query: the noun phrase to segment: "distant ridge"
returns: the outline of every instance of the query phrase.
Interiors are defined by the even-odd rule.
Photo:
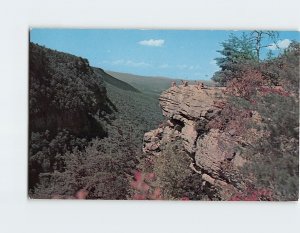
[[[170,87],[172,82],[174,81],[178,84],[180,83],[180,79],[170,78],[166,77],[152,76],[144,76],[118,72],[110,71],[106,70],[105,72],[114,77],[127,83],[144,93],[149,94],[156,97],[160,95],[162,91],[166,90]],[[214,86],[214,82],[213,81],[209,81],[197,80],[203,82],[205,85],[210,86]],[[193,83],[196,81],[194,80],[187,80],[191,83]]]
[[[139,78],[151,78],[160,79],[175,80],[180,80],[180,78],[175,78],[163,76],[155,76],[145,75],[141,75],[130,73],[124,72],[120,72],[108,70],[105,70],[106,73],[109,73],[119,75],[124,75],[133,76]]]
[[[96,73],[100,74],[104,81],[120,89],[128,91],[131,91],[139,93],[142,91],[140,91],[126,82],[123,81],[118,79],[107,73],[102,69],[100,68],[95,68],[94,66],[94,71],[95,69]]]

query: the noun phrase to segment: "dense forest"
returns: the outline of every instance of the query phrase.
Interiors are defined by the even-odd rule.
[[[81,190],[88,192],[87,198],[94,199],[126,199],[129,194],[128,178],[135,169],[141,155],[143,134],[158,124],[163,119],[158,104],[158,100],[143,94],[135,88],[107,74],[102,69],[90,67],[86,59],[49,49],[30,43],[30,57],[29,120],[29,196],[33,198],[75,198],[77,192]]]
[[[140,81],[138,77],[111,72],[90,66],[88,60],[30,43],[29,61],[29,198],[85,199],[192,200],[297,200],[299,191],[299,64],[300,46],[299,42],[293,41],[287,48],[276,54],[269,53],[264,56],[265,41],[275,41],[278,35],[271,31],[254,31],[238,36],[231,35],[228,40],[221,43],[220,56],[215,59],[219,69],[212,78],[218,87],[201,87],[193,84],[169,87],[172,80],[163,80],[163,86],[157,78],[152,87],[144,80]],[[192,95],[191,90],[197,92],[194,96],[205,96],[218,101],[209,102],[214,109],[207,108],[205,117],[195,115],[194,108],[189,112],[191,103],[185,103],[186,107],[179,117],[172,113],[168,113],[162,102],[174,104],[170,111],[177,111],[183,99],[176,103],[178,92],[187,97]],[[216,172],[212,169],[205,170],[198,162],[212,138],[216,141],[214,154],[220,151],[224,157]],[[187,149],[186,135],[196,134],[191,147]],[[211,154],[210,157],[220,159],[221,155]],[[233,167],[238,157],[240,166]],[[221,94],[213,96],[208,92]],[[147,148],[147,142],[151,147]]]

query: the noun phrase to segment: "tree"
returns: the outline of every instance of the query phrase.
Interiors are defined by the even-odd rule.
[[[260,60],[261,50],[270,46],[274,43],[276,45],[278,37],[278,32],[272,31],[263,31],[255,30],[250,33],[250,37],[249,37],[251,44],[252,42],[254,46],[254,50],[256,55],[256,58],[259,62]]]
[[[242,36],[238,37],[231,34],[227,41],[221,43],[223,49],[218,51],[222,56],[215,59],[217,64],[222,70],[218,71],[213,75],[212,80],[215,81],[224,86],[231,80],[235,78],[239,79],[241,77],[241,73],[245,72],[249,67],[253,68],[259,65],[261,61],[261,54],[263,48],[267,48],[272,45],[276,45],[278,37],[278,32],[270,31],[260,31],[256,30],[249,33],[243,33]],[[268,59],[272,58],[273,54],[270,51],[267,55]]]
[[[253,47],[251,42],[248,36],[244,32],[241,37],[236,37],[232,33],[227,41],[221,43],[223,49],[218,51],[222,56],[215,59],[217,64],[221,69],[221,70],[215,73],[212,80],[217,82],[225,86],[227,82],[233,79],[238,77],[240,73],[244,68],[246,66],[250,63],[255,63],[255,54],[253,51]]]

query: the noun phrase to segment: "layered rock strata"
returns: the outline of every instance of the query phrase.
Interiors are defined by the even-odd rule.
[[[193,161],[189,167],[199,174],[203,180],[215,188],[219,190],[219,195],[221,199],[225,199],[237,191],[237,188],[243,185],[239,179],[237,169],[243,165],[244,159],[239,155],[238,144],[232,135],[209,127],[209,123],[222,111],[220,106],[225,99],[223,92],[224,88],[213,87],[201,88],[195,85],[184,86],[182,85],[172,87],[162,93],[159,99],[163,114],[166,118],[166,122],[156,129],[146,133],[144,136],[144,144],[143,151],[148,154],[158,156],[163,149],[163,146],[173,141],[181,140],[185,151],[189,154]]]

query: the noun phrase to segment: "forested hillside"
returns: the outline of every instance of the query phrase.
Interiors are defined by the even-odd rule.
[[[29,117],[30,121],[29,138],[29,196],[33,198],[83,198],[98,199],[126,199],[129,192],[128,178],[135,169],[139,159],[142,155],[141,151],[143,134],[158,124],[162,117],[157,101],[141,93],[133,87],[107,74],[102,69],[90,67],[86,59],[48,49],[34,44],[30,44],[30,56]]]
[[[109,71],[105,71],[109,74],[127,83],[145,93],[155,97],[156,99],[161,93],[161,92],[169,88],[170,87],[172,82],[176,82],[177,84],[181,84],[181,80],[179,79],[170,78],[162,77],[149,77],[124,73]],[[209,86],[213,86],[216,84],[212,81],[210,80],[201,81]],[[190,85],[191,84],[195,84],[195,80],[189,80]]]
[[[30,46],[29,81],[29,113],[30,125],[29,133],[40,131],[47,129],[53,133],[63,128],[78,136],[82,135],[87,136],[98,136],[102,137],[107,134],[101,122],[97,120],[96,115],[100,114],[99,110],[107,113],[110,112],[109,101],[106,96],[106,91],[103,79],[99,77],[89,65],[88,60],[64,53],[51,50],[31,43]]]
[[[30,43],[29,60],[29,192],[30,198],[91,199],[185,200],[293,201],[298,199],[299,189],[299,66],[300,46],[298,41],[290,41],[286,48],[273,53],[268,50],[271,42],[277,40],[277,33],[272,31],[252,31],[238,36],[232,35],[221,43],[219,54],[215,59],[219,69],[212,77],[213,81],[205,84],[193,81],[185,82],[164,78],[139,76],[114,72],[107,73],[101,68],[91,67],[86,59],[45,48],[35,44]]]
[[[140,92],[139,90],[128,84],[128,83],[116,78],[111,75],[110,75],[103,70],[99,68],[94,68],[94,71],[98,74],[103,77],[103,79],[105,82],[117,87],[120,89],[125,90],[136,92]]]

